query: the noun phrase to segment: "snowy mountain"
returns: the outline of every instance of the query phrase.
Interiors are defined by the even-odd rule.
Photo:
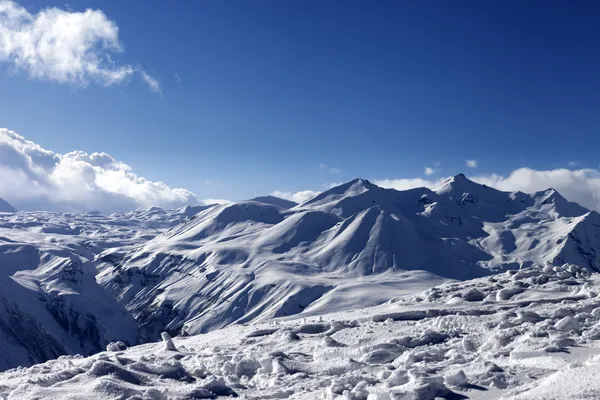
[[[269,195],[265,196],[257,197],[253,199],[249,200],[250,201],[258,202],[277,206],[281,208],[288,209],[298,206],[295,202],[277,197]]]
[[[329,190],[291,209],[250,201],[217,206],[199,213],[191,220],[127,252],[110,250],[114,257],[106,262],[100,256],[98,282],[134,315],[140,324],[140,338],[155,341],[162,329],[174,334],[192,335],[237,323],[257,322],[288,315],[312,315],[379,304],[387,300],[391,293],[432,286],[444,279],[468,279],[533,265],[561,265],[568,262],[597,271],[600,266],[600,216],[566,200],[553,190],[531,194],[502,192],[470,181],[462,173],[431,189],[423,188],[401,191],[381,188],[363,179],[357,179]]]
[[[270,197],[223,205],[189,207],[173,210],[150,208],[105,216],[99,213],[65,214],[42,212],[0,213],[0,244],[1,286],[0,339],[9,344],[0,354],[0,369],[41,362],[61,354],[93,354],[111,341],[122,340],[128,345],[158,340],[162,331],[185,336],[219,329],[234,324],[263,323],[275,318],[303,318],[379,305],[394,297],[418,292],[450,280],[465,280],[521,268],[570,264],[597,272],[600,267],[600,216],[564,199],[553,189],[533,194],[502,192],[470,181],[460,174],[431,189],[423,188],[401,191],[381,188],[360,178],[326,191],[301,204],[284,203]]]
[[[85,214],[64,214],[44,212],[20,212],[0,215],[0,340],[2,347],[0,354],[0,369],[40,362],[65,354],[91,354],[100,350],[111,340],[118,338],[132,344],[137,342],[138,323],[131,314],[97,283],[95,277],[98,272],[93,264],[96,256],[106,249],[116,246],[122,249],[151,239],[161,232],[186,220],[185,210],[168,211],[143,209],[133,212],[106,217],[94,212]]]

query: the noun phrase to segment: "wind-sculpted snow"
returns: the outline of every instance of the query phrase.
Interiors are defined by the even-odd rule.
[[[228,398],[263,399],[285,398],[296,399],[405,400],[464,399],[579,399],[600,397],[600,385],[597,376],[600,368],[600,276],[578,266],[568,264],[560,266],[536,266],[463,282],[449,282],[418,293],[394,298],[380,306],[323,315],[306,319],[291,316],[260,324],[238,325],[196,336],[172,338],[165,332],[159,342],[129,348],[123,343],[110,343],[107,350],[90,357],[67,356],[28,368],[17,368],[0,374],[0,396],[9,399],[159,399],[163,400]]]

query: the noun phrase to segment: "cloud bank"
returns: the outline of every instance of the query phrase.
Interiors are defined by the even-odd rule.
[[[229,201],[218,199],[208,199],[200,200],[191,192],[185,189],[172,188],[161,182],[149,181],[135,174],[129,166],[105,153],[87,153],[79,150],[61,154],[50,151],[10,130],[0,128],[0,197],[21,210],[40,210],[78,212],[97,210],[107,213],[144,207],[157,206],[165,208],[175,208],[186,205],[225,203]],[[505,191],[520,191],[528,193],[554,188],[568,199],[590,209],[600,211],[600,170],[591,168],[571,169],[536,170],[529,168],[518,168],[506,176],[495,174],[469,176],[472,180]],[[417,187],[432,187],[444,179],[407,178],[403,179],[376,179],[372,182],[383,187],[405,190]],[[305,190],[296,192],[274,191],[272,195],[301,203],[317,195],[320,191]]]
[[[22,210],[39,210],[81,212],[96,210],[107,213],[144,207],[157,206],[165,208],[175,208],[186,205],[194,205],[200,203],[193,193],[184,189],[172,188],[161,182],[152,182],[136,175],[129,166],[104,153],[88,153],[80,151],[75,151],[64,154],[55,153],[44,148],[7,129],[0,129],[0,197],[12,204],[16,208]]]
[[[84,87],[92,83],[108,86],[124,82],[137,73],[153,92],[161,92],[160,85],[157,80],[146,73],[142,68],[129,65],[119,65],[111,59],[111,54],[122,53],[123,47],[118,36],[118,25],[109,19],[102,11],[89,9],[83,12],[77,12],[54,8],[46,8],[34,14],[11,0],[0,0],[0,61],[8,64],[16,71],[25,73],[31,78],[69,84]]]

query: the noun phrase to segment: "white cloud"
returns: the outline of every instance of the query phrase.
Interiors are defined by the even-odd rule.
[[[198,204],[198,200],[192,192],[184,189],[171,188],[162,182],[152,182],[136,175],[130,167],[105,153],[89,153],[78,151],[60,154],[47,150],[15,133],[6,129],[0,129],[0,196],[18,209],[27,210],[82,211],[97,210],[105,212],[122,211],[140,207],[158,206],[165,208],[174,208],[189,204]]]
[[[328,166],[324,164],[319,164],[319,169],[324,170],[331,174],[338,174],[342,172],[341,169],[333,167]]]
[[[510,191],[522,191],[528,193],[544,190],[550,188],[554,188],[566,198],[571,201],[576,202],[585,207],[593,210],[600,211],[600,170],[594,169],[585,169],[573,170],[565,169],[543,170],[535,170],[528,168],[521,168],[513,171],[510,175],[506,177],[494,174],[485,176],[475,177],[472,180],[503,190]]]
[[[145,71],[141,70],[140,72],[142,79],[146,82],[149,87],[151,91],[158,93],[162,95],[162,91],[159,82],[154,78],[146,73]]]
[[[387,179],[373,180],[372,182],[377,185],[381,187],[394,189],[399,190],[406,190],[421,187],[431,187],[440,182],[444,180],[442,179],[436,181],[428,180],[420,178],[402,178],[400,179]]]
[[[117,23],[108,19],[102,11],[89,9],[83,12],[78,12],[54,8],[47,8],[33,14],[13,1],[7,0],[0,0],[0,62],[8,63],[14,70],[26,73],[31,78],[54,81],[84,87],[92,83],[108,86],[124,82],[130,78],[137,72],[153,91],[160,92],[160,84],[142,69],[127,65],[119,65],[111,58],[111,54],[123,53],[123,46],[119,40]]]
[[[224,199],[213,199],[209,198],[207,199],[203,199],[199,201],[200,204],[205,205],[224,204],[228,204],[232,203],[232,201]]]
[[[477,160],[466,160],[466,166],[470,168],[477,168],[478,165]]]
[[[577,166],[581,164],[580,163],[579,161],[569,161],[568,164],[568,166],[572,168]]]
[[[429,167],[425,167],[424,171],[425,175],[430,175],[434,174],[434,169]]]
[[[289,192],[275,191],[271,193],[271,195],[277,197],[293,201],[297,203],[301,203],[319,194],[320,193],[315,191],[309,190],[303,190],[305,191],[293,192]]]

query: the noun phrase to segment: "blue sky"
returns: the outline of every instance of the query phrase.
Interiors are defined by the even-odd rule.
[[[600,7],[596,2],[502,1],[405,1],[301,1],[78,1],[71,3],[43,1],[19,1],[32,15],[51,6],[72,13],[96,8],[118,27],[118,39],[125,51],[110,54],[116,65],[132,65],[158,80],[162,94],[151,91],[138,74],[117,84],[106,86],[92,82],[86,86],[33,76],[5,59],[0,65],[1,125],[58,154],[76,150],[107,153],[129,165],[141,177],[192,190],[199,198],[241,199],[276,191],[322,190],[326,185],[360,176],[372,179],[425,178],[432,180],[461,172],[477,175],[506,174],[522,166],[541,171],[563,168],[598,168],[600,110]],[[467,168],[467,159],[477,160],[477,168]],[[424,168],[434,169],[428,177]]]

